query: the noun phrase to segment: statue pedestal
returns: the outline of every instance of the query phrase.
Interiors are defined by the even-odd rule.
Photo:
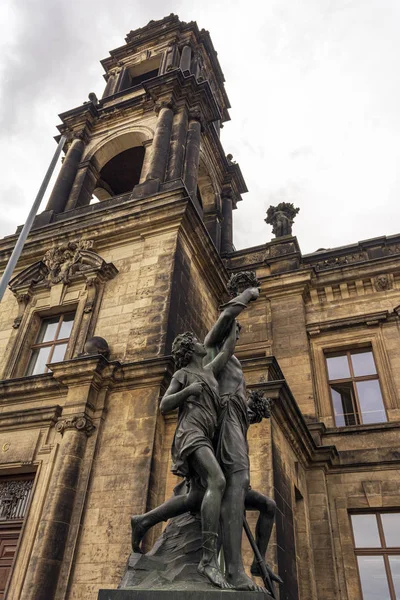
[[[149,553],[145,554],[132,553],[129,558],[126,570],[121,582],[119,589],[107,590],[100,590],[97,600],[222,600],[222,596],[227,600],[265,600],[272,597],[261,592],[222,590],[213,586],[206,578],[198,573],[197,568],[202,555],[201,522],[199,516],[187,513],[170,520],[166,528]]]
[[[185,591],[185,590],[135,589],[103,590],[99,590],[98,600],[188,600],[189,596],[191,600],[265,600],[270,597],[261,592],[222,590],[216,588],[211,590]]]

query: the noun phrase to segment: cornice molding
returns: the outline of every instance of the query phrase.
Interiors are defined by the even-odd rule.
[[[338,463],[339,454],[335,446],[317,446],[309,430],[306,422],[285,380],[275,380],[248,386],[250,390],[258,390],[264,392],[265,396],[274,399],[271,419],[276,421],[289,443],[303,465],[307,468],[323,468],[327,470]]]
[[[4,430],[8,431],[11,430],[48,426],[57,422],[62,410],[59,405],[42,407],[40,406],[34,408],[13,410],[0,413],[0,431]]]
[[[67,387],[88,385],[89,384],[99,390],[105,384],[111,385],[114,380],[114,374],[120,367],[120,363],[116,361],[110,362],[102,355],[97,355],[93,356],[89,355],[75,358],[65,361],[49,364],[49,367],[55,380]]]
[[[66,388],[59,382],[54,379],[50,373],[40,375],[28,376],[19,378],[2,380],[0,382],[0,406],[3,404],[13,402],[17,403],[26,401],[28,397],[30,401],[35,401],[49,399],[53,399],[57,397],[62,397],[66,395]]]
[[[306,326],[307,333],[312,337],[324,332],[336,329],[341,329],[347,327],[353,327],[361,325],[374,326],[387,320],[391,313],[387,310],[373,313],[369,313],[362,315],[358,315],[349,317],[345,317],[331,320],[311,323]]]
[[[115,381],[114,386],[116,390],[121,389],[130,389],[154,386],[163,385],[171,378],[175,368],[172,356],[165,356],[139,361],[122,363],[116,371],[115,376]]]

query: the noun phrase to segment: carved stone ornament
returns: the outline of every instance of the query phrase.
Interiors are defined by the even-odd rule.
[[[93,249],[93,240],[80,240],[71,242],[49,249],[45,254],[42,260],[35,263],[22,271],[10,281],[9,287],[15,295],[27,292],[37,286],[50,286],[61,282],[68,285],[71,280],[82,276],[87,279],[102,274],[102,280],[110,279],[118,273],[113,264],[107,264]]]
[[[341,256],[333,256],[326,259],[322,261],[317,262],[314,266],[316,271],[320,271],[337,267],[341,267],[350,264],[364,261],[368,260],[368,256],[366,252],[362,251],[347,255]]]
[[[17,292],[16,297],[18,304],[18,314],[15,318],[12,327],[15,329],[19,328],[20,325],[22,320],[25,309],[31,297],[32,296],[28,293],[18,293]]]
[[[80,240],[77,242],[68,242],[67,244],[52,248],[46,252],[43,258],[43,262],[48,268],[48,273],[47,278],[52,284],[56,284],[60,282],[69,283],[71,276],[77,271],[84,269],[85,265],[84,256],[81,251],[89,250],[93,245],[93,240]]]
[[[189,110],[189,119],[192,120],[202,123],[202,114],[199,108],[197,107],[195,107]]]
[[[381,274],[374,279],[374,286],[377,292],[382,291],[390,290],[392,287],[392,282],[389,274]]]
[[[98,284],[112,279],[118,272],[113,263],[107,263],[92,249],[93,241],[89,240],[69,241],[61,246],[52,248],[45,253],[43,259],[26,268],[10,281],[9,287],[18,301],[18,314],[12,327],[19,328],[26,308],[36,289],[45,288],[60,283],[67,285],[73,280],[83,279],[86,283],[86,287],[88,291],[86,304],[84,309],[85,313],[92,312],[97,296]]]
[[[300,209],[299,208],[295,208],[293,203],[282,202],[275,206],[270,206],[267,211],[267,215],[265,222],[273,226],[272,232],[277,238],[288,235],[292,235],[292,227],[294,220]]]
[[[95,427],[89,418],[85,415],[78,415],[59,420],[55,426],[56,431],[62,435],[68,429],[75,429],[84,432],[88,436],[94,431]]]
[[[242,292],[246,289],[252,287],[260,287],[260,284],[255,274],[255,272],[251,271],[243,271],[231,275],[231,276],[227,284],[228,291],[232,297],[234,297]]]
[[[160,113],[161,109],[166,108],[167,108],[175,112],[175,104],[172,99],[168,99],[170,100],[165,100],[156,102],[155,105],[154,109],[157,115]]]

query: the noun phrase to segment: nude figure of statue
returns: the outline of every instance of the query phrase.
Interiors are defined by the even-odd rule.
[[[256,542],[262,557],[264,558],[271,534],[275,516],[276,506],[273,500],[250,488],[250,469],[247,438],[247,431],[250,424],[245,380],[240,362],[233,354],[218,376],[219,390],[223,411],[221,416],[216,455],[226,479],[226,487],[222,503],[221,514],[224,557],[226,567],[225,578],[235,589],[256,591],[260,589],[245,573],[241,550],[244,509],[256,510],[260,512],[256,528]],[[234,315],[240,307],[244,307],[259,297],[259,288],[253,287],[247,289],[222,307],[222,313],[214,326],[204,339],[209,361],[217,353],[234,321]],[[251,568],[252,575],[261,575],[255,558]],[[281,581],[279,577],[272,575],[274,581]],[[237,326],[237,339],[241,330]]]

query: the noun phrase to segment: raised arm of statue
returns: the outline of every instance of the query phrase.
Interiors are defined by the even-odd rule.
[[[219,353],[217,355],[209,364],[212,369],[215,376],[217,377],[218,375],[226,365],[228,361],[232,356],[234,352],[236,341],[236,322],[234,319],[231,325],[231,329],[222,346]]]
[[[214,352],[218,350],[218,346],[222,344],[227,336],[234,320],[247,306],[252,301],[256,300],[259,295],[259,290],[255,287],[247,289],[224,305],[222,307],[223,310],[215,324],[209,332],[204,340],[204,344],[208,352]]]

